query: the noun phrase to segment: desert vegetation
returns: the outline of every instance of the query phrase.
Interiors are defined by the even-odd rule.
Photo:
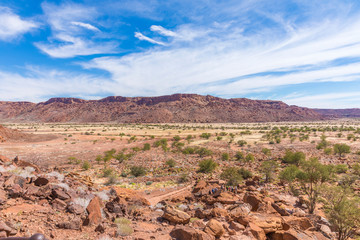
[[[244,235],[261,239],[277,239],[288,234],[296,238],[298,234],[343,240],[357,237],[359,224],[360,146],[360,121],[343,121],[300,123],[195,124],[4,124],[8,128],[39,136],[52,134],[57,137],[50,140],[34,142],[7,140],[1,143],[1,154],[12,160],[16,157],[41,169],[41,173],[21,166],[14,161],[1,161],[1,171],[3,182],[7,182],[10,176],[17,176],[26,179],[46,178],[60,189],[70,197],[62,199],[52,195],[45,199],[48,207],[57,211],[63,217],[70,217],[67,208],[75,203],[82,206],[83,212],[76,218],[86,231],[73,230],[79,239],[94,239],[85,234],[94,232],[99,236],[106,235],[111,238],[146,236],[177,236],[178,232],[192,235],[191,231],[224,239]],[[29,201],[37,206],[37,202],[44,199],[36,195],[28,198],[26,190],[31,183],[30,179],[22,193],[13,195],[9,188],[2,188],[8,194],[2,209],[16,208]],[[102,214],[98,223],[86,225],[84,220],[90,217],[87,208],[95,195],[99,197]],[[50,229],[45,231],[59,239],[67,234],[69,228],[55,224],[55,216]],[[140,227],[143,220],[149,221],[149,226],[156,229],[162,226],[162,231],[146,232]],[[269,219],[269,228],[262,225],[261,216]],[[15,214],[10,219],[12,223],[17,223],[19,216]],[[208,229],[215,224],[219,232],[215,233]],[[134,202],[129,200],[135,194],[138,199]],[[308,226],[297,227],[304,220]],[[234,208],[242,211],[240,215],[235,214]],[[76,198],[69,195],[71,191],[75,192]],[[59,200],[65,209],[58,208]],[[181,221],[176,216],[185,217]],[[11,202],[12,197],[18,201]],[[286,223],[290,228],[284,229]],[[24,218],[29,216],[24,212]],[[49,217],[44,213],[44,219]],[[105,229],[100,231],[100,225]],[[30,228],[35,227],[29,223]]]

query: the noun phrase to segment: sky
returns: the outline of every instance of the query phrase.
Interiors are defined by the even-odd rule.
[[[157,96],[178,93],[193,93],[228,98],[240,98],[281,100],[288,104],[316,108],[360,108],[360,1],[356,0],[160,0],[86,0],[80,1],[0,0],[0,101],[24,101],[41,102],[53,97],[75,97],[85,99],[98,99],[108,96]]]

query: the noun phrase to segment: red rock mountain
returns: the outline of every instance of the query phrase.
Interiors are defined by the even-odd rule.
[[[154,97],[125,97],[115,96],[109,97],[99,100],[85,100],[74,98],[53,98],[47,101],[36,104],[29,102],[0,102],[0,121],[5,122],[102,122],[137,123],[169,123],[173,122],[182,123],[191,123],[202,122],[207,123],[214,122],[263,122],[286,121],[304,121],[319,120],[324,117],[313,110],[306,108],[294,106],[290,106],[280,101],[262,100],[252,100],[244,98],[224,99],[212,96],[205,96],[193,94],[175,94],[173,95]]]

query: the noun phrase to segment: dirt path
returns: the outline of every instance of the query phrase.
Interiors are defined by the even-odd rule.
[[[191,184],[187,186],[177,190],[152,197],[148,197],[147,199],[150,203],[153,207],[154,206],[158,203],[162,201],[179,195],[187,191],[192,189],[193,185],[194,184]]]

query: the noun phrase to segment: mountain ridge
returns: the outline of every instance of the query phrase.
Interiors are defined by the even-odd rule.
[[[226,99],[209,95],[187,94],[175,94],[153,97],[134,97],[112,96],[97,100],[86,100],[78,98],[51,98],[45,102],[33,103],[24,101],[20,102],[12,102],[6,101],[0,102],[0,121],[31,122],[108,122],[131,123],[167,123],[165,122],[191,123],[202,122],[206,123],[217,122],[265,122],[288,121],[314,121],[324,119],[324,115],[312,109],[293,105],[288,105],[282,101],[268,100],[253,100],[245,98],[236,98]]]

